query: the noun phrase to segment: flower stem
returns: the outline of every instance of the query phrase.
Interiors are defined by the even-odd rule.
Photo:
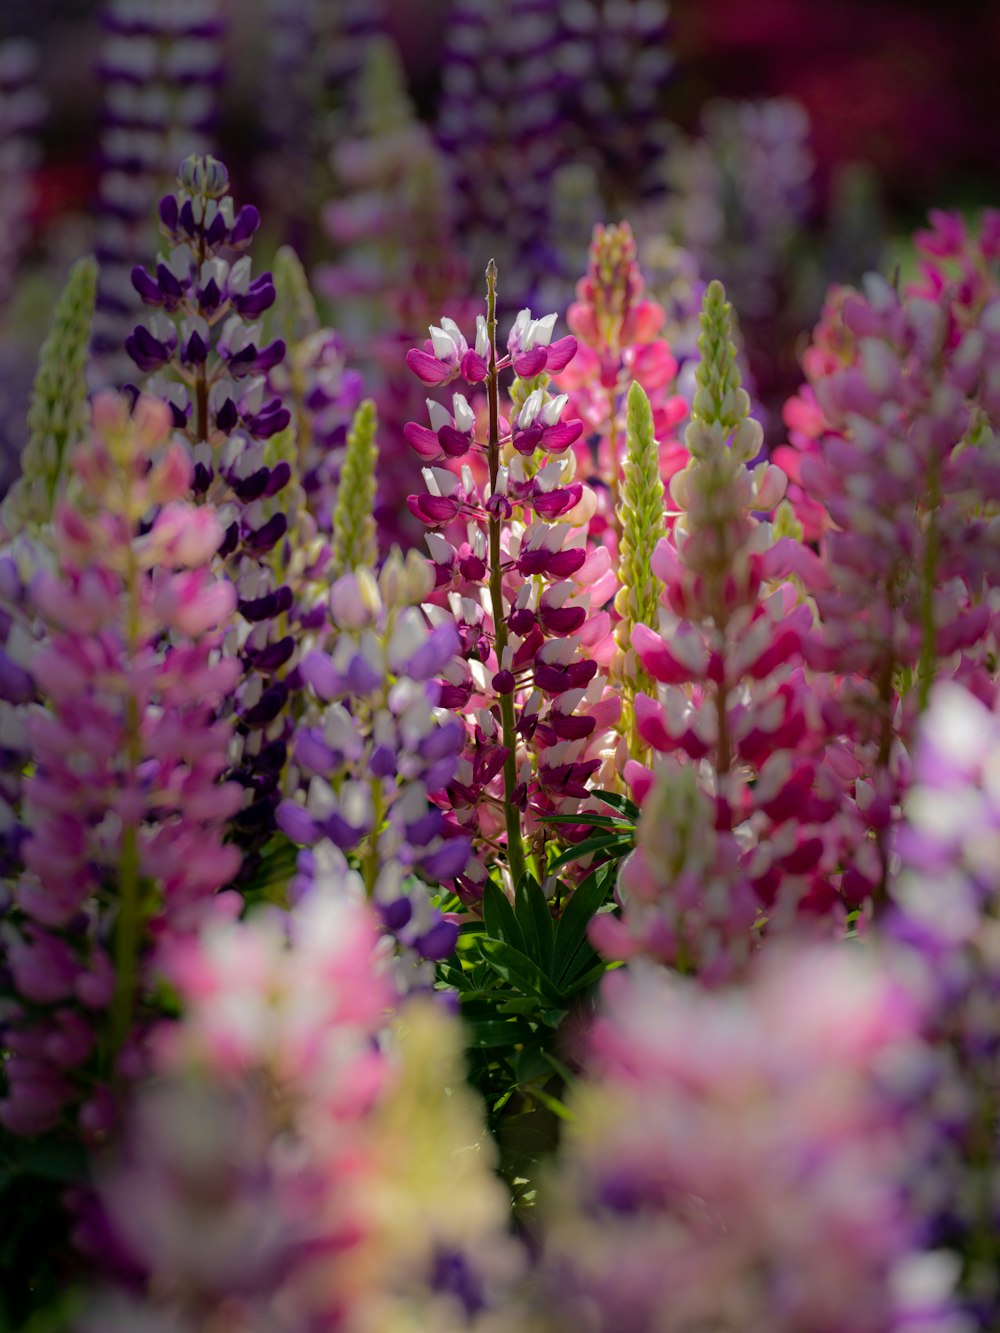
[[[918,701],[920,713],[926,709],[935,672],[936,646],[936,632],[934,620],[934,595],[936,580],[939,543],[937,512],[940,501],[939,459],[935,451],[931,456],[928,473],[928,509],[926,520],[921,596],[921,649],[918,670]]]
[[[525,867],[520,814],[513,800],[517,779],[515,718],[512,693],[500,695],[502,742],[507,752],[503,767],[508,864],[515,889],[525,873]],[[489,367],[486,381],[489,411],[488,459],[491,493],[495,494],[500,460],[498,386],[496,347],[496,264],[492,259],[487,268],[487,321],[490,349]],[[507,631],[502,588],[501,549],[501,520],[497,514],[491,513],[489,523],[490,592],[497,664],[498,669],[502,668],[504,652],[507,646]]]

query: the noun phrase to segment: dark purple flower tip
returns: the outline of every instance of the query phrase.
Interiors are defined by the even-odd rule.
[[[11,659],[4,651],[0,648],[0,697],[10,703],[17,705],[26,704],[33,698],[35,693],[33,680],[29,672]]]
[[[197,288],[195,294],[199,306],[208,313],[213,313],[222,303],[222,293],[213,276],[204,287]]]
[[[225,242],[227,230],[224,218],[221,213],[217,213],[205,233],[205,244],[208,251],[216,250]]]
[[[319,603],[307,610],[299,611],[298,622],[302,629],[307,630],[320,628],[327,623],[327,606],[323,603]]]
[[[581,548],[572,548],[562,551],[552,552],[542,549],[524,551],[516,563],[519,572],[526,575],[542,574],[551,578],[565,578],[580,569],[586,560],[586,552]]]
[[[181,361],[186,365],[200,365],[206,362],[208,354],[208,345],[196,329],[181,347]]]
[[[285,534],[288,526],[287,516],[283,513],[277,513],[260,528],[246,536],[245,543],[248,549],[257,552],[269,552]]]
[[[294,653],[295,649],[295,640],[292,636],[288,636],[257,650],[247,650],[245,654],[246,663],[261,672],[269,673],[277,670],[288,662]]]
[[[179,217],[179,205],[176,195],[170,194],[161,198],[159,206],[159,216],[164,229],[169,233],[174,234],[178,231]]]
[[[244,417],[244,424],[248,431],[259,440],[268,440],[284,429],[292,419],[292,415],[279,399],[271,399],[256,416]],[[288,475],[275,491],[268,491],[268,495],[273,495],[286,484],[293,473],[286,462],[278,466],[288,468]]]
[[[573,483],[569,486],[534,496],[531,500],[531,506],[538,517],[547,520],[555,519],[568,512],[578,504],[582,495],[582,483]]]
[[[547,353],[548,349],[544,347],[535,347],[528,351],[516,353],[513,357],[512,362],[515,372],[520,378],[527,379],[539,374],[546,366]]]
[[[220,558],[225,558],[232,554],[236,549],[239,539],[239,529],[238,524],[235,520],[226,530],[224,537],[217,554]],[[197,472],[197,467],[202,465],[196,465],[196,474]]]
[[[270,471],[267,467],[263,467],[243,478],[230,477],[230,484],[236,497],[244,503],[249,503],[261,497],[265,492],[270,476]]]
[[[502,769],[509,752],[508,748],[498,744],[483,747],[476,752],[473,763],[474,781],[477,785],[486,786]]]
[[[368,827],[352,825],[335,810],[321,824],[322,830],[341,851],[350,851],[368,833]]]
[[[572,635],[580,629],[586,620],[587,613],[585,608],[576,606],[566,606],[558,608],[546,608],[543,602],[539,610],[539,619],[544,629],[550,634],[556,636]]]
[[[236,406],[232,399],[227,398],[216,413],[216,427],[225,434],[231,433],[235,428],[239,418]]]
[[[278,681],[265,690],[257,704],[250,707],[240,714],[240,720],[243,725],[250,728],[266,726],[277,717],[287,702],[288,688],[284,682]]]
[[[434,628],[421,645],[411,656],[404,669],[407,676],[416,681],[426,681],[440,673],[455,654],[459,653],[461,646],[457,628],[449,621],[445,621]]]
[[[434,807],[430,807],[425,814],[405,825],[405,833],[407,841],[414,847],[424,847],[441,834],[444,824],[444,818],[442,812]]]
[[[457,767],[458,754],[450,754],[431,764],[421,776],[426,789],[430,793],[436,793],[444,791],[453,781]]]
[[[439,701],[439,706],[450,711],[460,711],[466,707],[472,694],[472,686],[471,681],[466,685],[455,685],[447,682],[442,685]]]
[[[521,608],[512,612],[508,618],[508,625],[511,632],[521,637],[529,633],[536,623],[536,616],[529,608]]]
[[[407,353],[405,360],[409,369],[425,383],[431,385],[443,384],[455,378],[455,370],[426,351],[412,347]]]
[[[245,293],[231,298],[233,307],[244,319],[253,320],[257,318],[272,306],[276,298],[275,288],[271,274],[264,273],[249,285]]]
[[[455,518],[460,508],[460,502],[448,497],[434,496],[426,492],[421,494],[410,495],[406,497],[407,509],[421,522],[427,527],[435,528],[445,525]]]
[[[406,926],[412,917],[412,904],[409,898],[404,896],[389,904],[378,904],[377,909],[379,917],[385,930],[391,934],[396,934]]]
[[[437,437],[443,452],[448,458],[460,458],[465,456],[469,451],[474,441],[471,433],[468,434],[461,432],[451,425],[445,424],[438,429]]]
[[[488,513],[492,516],[504,521],[510,518],[513,512],[513,507],[509,499],[505,496],[499,493],[491,496],[486,506]]]
[[[265,497],[269,498],[280,492],[291,481],[291,466],[288,461],[282,460],[271,469],[270,476],[265,492]]]
[[[550,712],[547,719],[547,723],[551,728],[557,738],[561,740],[578,740],[583,739],[592,734],[596,726],[596,719],[589,715],[567,715]]]
[[[546,694],[556,695],[571,689],[584,688],[596,674],[597,663],[589,660],[581,660],[572,663],[568,666],[552,665],[537,662],[534,671],[534,685]]]
[[[535,424],[523,430],[515,429],[512,438],[513,447],[519,453],[526,456],[533,454],[543,438],[543,427]]]
[[[468,555],[460,558],[458,563],[459,571],[464,578],[473,582],[480,582],[486,577],[487,567],[485,560],[478,556]]]
[[[233,226],[230,230],[228,240],[231,247],[242,247],[248,243],[260,224],[260,215],[258,209],[252,205],[243,205],[237,214]]]
[[[156,279],[163,302],[168,310],[175,310],[184,298],[186,288],[189,284],[181,282],[167,266],[161,262],[157,264]]]
[[[297,845],[308,845],[318,841],[319,831],[315,822],[303,806],[288,800],[283,800],[279,804],[275,813],[275,818],[278,828]]]
[[[141,266],[137,265],[133,269],[131,275],[132,286],[145,304],[153,306],[161,306],[163,302],[163,294],[157,281]]]
[[[499,695],[503,695],[512,694],[515,688],[516,682],[513,673],[508,670],[502,670],[495,673],[492,679],[492,686],[495,692]]]
[[[430,761],[457,754],[465,743],[465,726],[461,718],[451,717],[442,722],[420,741],[419,752],[423,759]],[[445,686],[441,691],[441,700],[445,697],[446,690],[453,687]]]
[[[434,926],[413,941],[414,946],[423,958],[433,961],[441,961],[451,956],[455,949],[459,933],[458,925],[441,918]],[[438,875],[435,870],[434,875],[438,878],[445,878],[448,876]],[[467,853],[463,862],[463,868],[468,859]]]
[[[394,776],[396,772],[396,755],[393,749],[387,745],[378,745],[373,749],[369,761],[369,770],[372,776],[378,778],[386,778]]]
[[[195,238],[197,227],[193,206],[191,200],[185,200],[180,208],[177,229],[178,233],[190,239]]]
[[[125,342],[125,350],[142,372],[151,373],[159,369],[167,363],[176,345],[176,333],[165,342],[155,338],[143,325],[138,325]]]

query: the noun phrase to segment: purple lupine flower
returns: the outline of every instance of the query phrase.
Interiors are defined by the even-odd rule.
[[[299,891],[320,873],[322,858],[340,864],[332,849],[358,855],[366,892],[378,907],[384,928],[405,948],[429,959],[452,952],[458,929],[431,907],[424,883],[460,877],[469,861],[470,843],[430,802],[453,780],[465,739],[463,725],[439,705],[440,689],[436,678],[450,664],[460,647],[458,630],[448,618],[430,626],[419,606],[432,589],[435,574],[429,564],[412,551],[404,562],[397,552],[391,553],[377,581],[366,569],[344,574],[330,590],[331,621],[337,633],[329,651],[313,650],[302,659],[301,674],[315,698],[296,736],[293,757],[298,793],[278,806],[278,825],[294,843],[314,849],[312,858],[300,866]]]
[[[130,276],[135,265],[148,260],[156,248],[149,219],[150,199],[169,186],[179,161],[193,151],[205,152],[210,147],[217,110],[217,95],[223,72],[222,41],[225,29],[224,6],[219,0],[194,0],[150,6],[139,0],[106,0],[102,16],[106,36],[99,68],[105,92],[97,253],[100,275],[93,347],[97,380],[119,386],[128,378],[129,362],[122,354],[122,342],[135,320],[138,304]]]
[[[250,798],[234,824],[245,853],[255,854],[272,833],[291,731],[290,708],[296,685],[298,642],[292,628],[300,611],[308,617],[314,602],[301,603],[289,575],[296,497],[288,460],[274,461],[267,444],[290,424],[291,414],[270,384],[284,358],[284,340],[266,338],[258,316],[272,305],[276,292],[268,274],[252,278],[249,248],[259,223],[258,209],[248,204],[237,209],[228,191],[228,172],[217,159],[191,156],[182,164],[177,192],[161,200],[159,220],[170,245],[153,271],[136,268],[133,282],[152,313],[126,342],[139,367],[155,358],[162,363],[147,380],[147,388],[169,404],[174,422],[192,446],[195,494],[214,507],[226,532],[219,552],[237,589],[243,626],[227,638],[227,652],[241,659],[242,676],[231,705],[235,730],[232,776],[247,789]],[[318,579],[326,549],[321,541],[305,561]]]

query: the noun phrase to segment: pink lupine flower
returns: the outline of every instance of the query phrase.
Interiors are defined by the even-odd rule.
[[[79,450],[80,498],[57,519],[57,571],[38,573],[31,589],[35,609],[50,630],[34,657],[33,676],[42,701],[27,720],[35,765],[23,784],[24,870],[14,889],[15,913],[6,927],[16,1008],[9,1023],[13,1058],[7,1069],[6,1119],[37,1132],[51,1128],[72,1104],[93,1093],[95,1072],[87,1061],[99,1035],[116,1051],[132,1033],[148,951],[142,944],[194,929],[206,901],[239,871],[240,853],[221,840],[227,822],[243,802],[239,788],[218,782],[228,765],[229,728],[211,717],[235,682],[238,664],[218,657],[221,632],[236,606],[234,589],[208,575],[205,565],[223,536],[215,517],[184,503],[173,492],[184,473],[174,468],[170,485],[157,467],[168,454],[169,413],[163,405],[140,398],[131,417],[125,401],[104,393],[94,401],[94,440]],[[41,1120],[23,1112],[18,1050],[27,1050],[36,1032],[68,1033],[77,1030],[80,1040],[47,1039],[31,1056],[73,1071],[48,1085],[64,1092]],[[116,922],[115,965],[109,960],[105,917]],[[97,1012],[83,1024],[92,1040],[83,1040],[79,1006]]]
[[[958,1267],[947,1254],[925,1253],[920,1209],[907,1203],[906,1184],[921,1143],[919,1129],[901,1114],[918,1099],[935,1062],[918,1035],[918,1010],[905,989],[850,952],[831,947],[761,960],[747,988],[708,993],[688,982],[642,966],[611,975],[604,984],[605,1009],[590,1037],[590,1074],[576,1089],[562,1153],[542,1192],[543,1233],[540,1302],[553,1310],[553,1328],[584,1319],[594,1329],[635,1333],[652,1328],[672,1333],[703,1327],[742,1333],[900,1333],[915,1326],[942,1333],[968,1332],[953,1290]]]

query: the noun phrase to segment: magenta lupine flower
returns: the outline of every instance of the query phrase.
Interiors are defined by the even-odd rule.
[[[604,982],[605,1011],[590,1036],[590,1076],[578,1085],[560,1159],[541,1192],[543,1228],[542,1289],[552,1314],[546,1328],[585,1327],[597,1333],[687,1333],[695,1327],[737,1333],[899,1333],[912,1328],[969,1333],[952,1290],[959,1266],[947,1254],[923,1252],[921,1217],[907,1206],[904,1185],[920,1139],[910,1134],[903,1112],[920,1094],[931,1059],[919,1036],[918,1014],[905,989],[853,952],[831,947],[763,958],[747,988],[710,992],[648,967],[615,974]]]
[[[434,573],[428,562],[412,551],[403,562],[397,551],[391,554],[377,580],[365,569],[343,575],[330,589],[330,619],[335,633],[328,650],[314,649],[304,656],[299,672],[308,686],[307,711],[297,731],[293,752],[295,796],[278,806],[277,823],[292,841],[313,851],[300,858],[297,893],[323,877],[322,867],[341,861],[332,851],[356,855],[366,895],[375,903],[383,928],[406,949],[427,960],[447,956],[454,948],[458,928],[430,906],[427,886],[462,876],[470,857],[470,842],[430,800],[441,796],[455,777],[466,735],[462,720],[438,705],[442,691],[438,678],[460,650],[459,632],[449,618],[441,618],[432,628],[419,606],[433,589]]]
[[[12,995],[5,1008],[6,1088],[0,1119],[12,1133],[39,1134],[55,1126],[67,1108],[84,1100],[79,1123],[86,1132],[106,1128],[105,1094],[95,1087],[91,1056],[103,1050],[105,1068],[131,1034],[142,1005],[149,948],[195,929],[210,899],[239,870],[239,852],[222,842],[225,825],[242,800],[239,787],[218,782],[227,765],[231,731],[215,714],[236,680],[237,664],[219,656],[220,637],[236,605],[232,585],[213,579],[207,567],[224,534],[216,518],[181,499],[190,490],[190,465],[181,446],[170,441],[170,413],[154,399],[140,398],[131,418],[124,402],[109,394],[94,400],[94,438],[77,453],[78,501],[60,507],[55,524],[56,569],[39,571],[30,589],[30,600],[49,633],[30,660],[30,673],[39,703],[24,703],[25,726],[34,763],[22,789],[20,854],[25,868],[13,889],[13,907],[2,927]]]
[[[711,283],[706,294],[694,417],[684,437],[690,460],[671,480],[669,493],[679,512],[672,535],[659,541],[650,564],[664,587],[657,631],[639,621],[632,629],[631,648],[657,692],[634,695],[634,728],[639,740],[658,756],[652,772],[634,758],[623,767],[635,799],[646,804],[635,854],[623,869],[618,894],[623,910],[620,919],[600,918],[593,925],[595,943],[608,957],[625,959],[641,952],[713,984],[744,968],[758,928],[767,918],[770,935],[810,912],[844,916],[843,896],[852,907],[865,886],[842,882],[843,848],[864,841],[862,829],[842,809],[841,782],[823,768],[826,725],[816,685],[803,673],[803,645],[812,632],[814,613],[802,594],[802,574],[813,572],[793,535],[775,541],[772,529],[754,516],[774,509],[783,495],[785,476],[769,463],[752,464],[761,447],[761,431],[739,382],[723,290]],[[684,813],[671,828],[674,804]]]
[[[686,460],[686,453],[674,430],[688,414],[688,403],[673,390],[678,366],[663,335],[664,309],[645,295],[645,284],[636,257],[636,246],[628,222],[614,226],[596,226],[590,246],[588,272],[577,284],[577,299],[568,309],[567,322],[580,341],[574,361],[556,376],[556,384],[569,394],[570,410],[583,419],[589,433],[574,446],[581,477],[596,486],[599,508],[590,525],[591,535],[615,547],[619,524],[617,512],[625,446],[625,419],[628,390],[633,382],[640,382],[650,400],[664,483]]]
[[[941,220],[931,248],[962,244],[953,266],[935,257],[923,285],[901,294],[875,275],[866,279],[863,293],[844,291],[828,307],[817,343],[804,360],[812,389],[796,402],[797,419],[809,446],[798,461],[802,486],[828,514],[821,546],[828,586],[815,590],[822,630],[810,639],[809,662],[842,678],[827,710],[831,730],[846,738],[858,771],[844,773],[863,819],[875,833],[882,863],[876,890],[880,898],[887,891],[886,840],[905,783],[912,727],[936,676],[953,676],[988,690],[996,640],[994,592],[1000,572],[990,514],[1000,494],[1000,464],[994,447],[1000,404],[991,363],[1000,323],[1000,289],[990,267],[992,221],[986,217],[980,238],[963,237]]]
[[[445,669],[441,705],[465,711],[469,741],[445,800],[459,824],[473,835],[480,856],[507,831],[510,852],[511,808],[528,816],[533,831],[540,816],[579,808],[605,756],[620,701],[611,699],[598,716],[581,712],[600,703],[603,687],[592,688],[600,668],[611,656],[610,617],[601,609],[615,588],[607,550],[588,551],[584,524],[592,511],[586,486],[574,480],[571,447],[583,428],[580,422],[563,420],[567,399],[547,392],[544,375],[565,366],[577,343],[572,336],[553,341],[555,316],[536,319],[525,309],[516,318],[503,356],[497,354],[487,319],[480,317],[472,344],[450,319],[431,327],[429,342],[408,354],[408,364],[426,384],[443,384],[460,377],[473,387],[519,365],[534,378],[515,382],[509,418],[494,417],[494,431],[484,441],[481,418],[462,392],[452,394],[450,408],[428,399],[430,427],[411,422],[406,437],[425,461],[425,491],[409,499],[410,509],[429,529],[428,546],[436,571],[435,601],[456,621],[465,661]],[[481,892],[482,866],[459,879],[460,890],[473,899]],[[483,477],[484,454],[490,479]]]

